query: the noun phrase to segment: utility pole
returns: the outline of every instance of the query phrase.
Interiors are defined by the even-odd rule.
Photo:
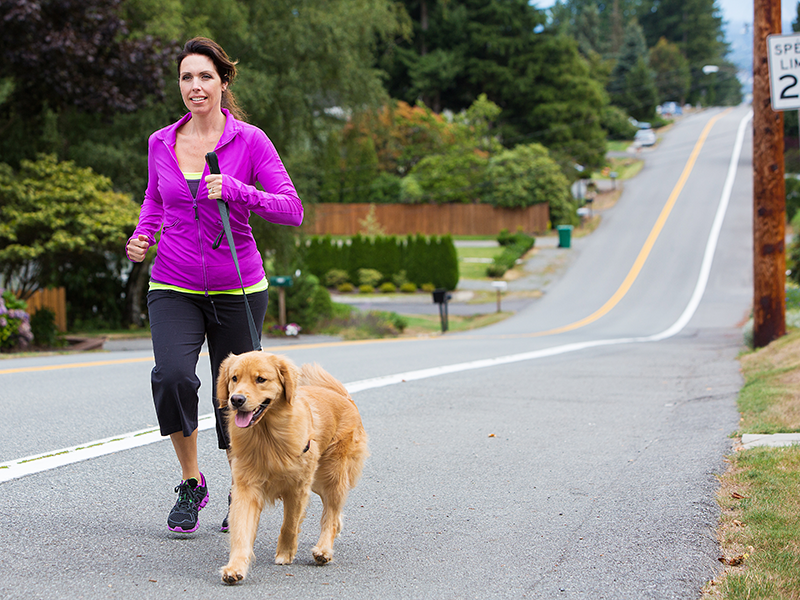
[[[754,347],[763,347],[786,333],[785,316],[785,193],[784,168],[783,113],[773,111],[771,104],[767,36],[781,33],[781,0],[754,0],[753,166],[754,230],[754,297],[753,304],[754,326]]]

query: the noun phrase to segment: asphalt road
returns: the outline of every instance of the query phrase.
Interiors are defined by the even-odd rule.
[[[258,559],[244,585],[224,587],[217,572],[227,559],[227,536],[217,531],[226,507],[228,467],[210,429],[200,432],[200,459],[212,494],[197,534],[179,538],[165,528],[179,474],[170,444],[147,432],[155,426],[149,383],[152,355],[146,350],[0,360],[0,400],[6,412],[0,430],[0,598],[346,598],[351,599],[570,598],[697,598],[702,585],[719,573],[715,491],[738,419],[734,401],[742,383],[736,359],[752,295],[751,220],[751,134],[747,125],[724,218],[715,226],[739,129],[748,109],[727,111],[713,109],[683,118],[654,148],[641,151],[646,165],[592,235],[574,241],[571,266],[544,296],[502,323],[478,331],[410,340],[303,343],[278,348],[299,363],[317,361],[347,384],[360,408],[373,451],[360,484],[350,496],[333,564],[317,568],[309,552],[318,535],[319,501],[312,500],[295,564],[283,568],[271,563],[282,510],[270,508],[263,517],[255,549]],[[210,375],[205,357],[200,368],[204,409],[210,410]]]

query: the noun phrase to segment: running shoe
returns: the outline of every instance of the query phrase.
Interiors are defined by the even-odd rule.
[[[183,481],[175,488],[178,498],[168,517],[168,526],[171,531],[179,533],[192,533],[198,529],[198,512],[207,504],[209,497],[205,479],[201,472],[201,482],[194,478]]]
[[[231,499],[231,495],[229,492],[228,499],[228,511],[222,523],[220,530],[222,532],[228,532],[229,528],[229,524],[228,522],[230,509]]]

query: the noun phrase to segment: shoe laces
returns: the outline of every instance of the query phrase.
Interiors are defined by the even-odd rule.
[[[187,480],[176,486],[174,491],[179,494],[177,505],[180,508],[191,508],[198,503],[195,494],[195,488],[192,488]]]

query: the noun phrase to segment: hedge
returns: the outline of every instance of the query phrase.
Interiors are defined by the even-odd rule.
[[[363,269],[374,269],[382,275],[381,283],[389,282],[396,283],[403,279],[420,287],[424,284],[432,284],[436,287],[454,290],[457,286],[459,279],[458,259],[452,235],[426,237],[420,234],[405,237],[391,236],[378,236],[371,238],[358,234],[347,240],[340,242],[329,236],[314,236],[307,243],[305,250],[305,269],[323,281],[328,273],[334,269],[347,272],[352,283],[360,284],[358,270]]]

